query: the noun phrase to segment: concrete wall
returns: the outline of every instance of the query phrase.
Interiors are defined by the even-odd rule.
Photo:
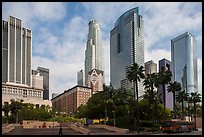
[[[89,135],[90,134],[90,130],[88,129],[86,129],[82,127],[77,126],[73,124],[72,124],[68,126],[70,127],[68,128],[70,128],[75,131],[77,131],[83,134]]]
[[[129,132],[129,129],[125,129],[112,126],[105,125],[101,124],[91,124],[90,123],[89,128],[104,128],[111,131],[114,131],[121,134],[125,134]]]
[[[45,128],[52,128],[53,126],[56,127],[54,126],[59,126],[59,123],[58,122],[46,121],[40,121],[26,120],[28,121],[23,121],[23,126],[22,124],[23,128],[42,128],[44,127],[43,126],[44,122],[45,123],[46,127],[43,128]]]

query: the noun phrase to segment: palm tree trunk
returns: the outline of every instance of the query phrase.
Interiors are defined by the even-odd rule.
[[[182,100],[182,120],[184,117],[183,111],[184,107],[184,100]]]
[[[137,133],[139,133],[139,106],[138,93],[138,84],[136,79],[135,83],[136,89],[135,87],[136,92],[137,104],[137,125],[136,123],[137,129]]]
[[[195,127],[195,131],[196,129],[196,105],[194,101],[194,115]]]
[[[164,109],[164,121],[166,119],[165,110],[166,105],[165,94],[165,84],[163,84],[163,97]]]
[[[173,106],[174,114],[174,118],[176,118],[175,109],[175,92],[173,92],[173,104],[174,102]]]
[[[105,126],[107,122],[106,123],[107,117],[107,105],[105,103]]]

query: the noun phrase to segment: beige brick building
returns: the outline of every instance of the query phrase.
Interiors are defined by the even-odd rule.
[[[51,99],[52,103],[52,105],[56,110],[59,113],[65,113],[69,115],[70,114],[76,113],[78,107],[82,104],[86,104],[91,96],[91,88],[77,85],[77,86],[74,87],[70,89],[66,90],[62,93],[55,97]]]
[[[50,105],[48,106],[52,107],[52,104],[50,100],[43,100],[43,89],[30,87],[23,84],[11,83],[2,83],[2,105],[6,102],[10,103],[10,100],[14,99],[15,100],[23,100],[23,103],[31,103],[35,105],[41,106],[42,105]]]

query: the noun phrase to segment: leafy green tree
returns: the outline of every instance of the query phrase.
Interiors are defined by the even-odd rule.
[[[86,110],[87,108],[87,104],[81,104],[77,109],[77,111],[75,115],[77,118],[85,118],[86,116],[86,112],[87,114]]]
[[[166,101],[165,86],[167,83],[168,85],[171,80],[172,74],[170,70],[166,70],[165,67],[162,67],[158,74],[158,83],[162,85],[163,93],[163,100],[164,108],[164,112],[165,114],[166,105]]]
[[[176,102],[175,97],[175,93],[181,91],[181,84],[176,81],[172,82],[171,82],[169,86],[167,88],[168,92],[172,92],[173,94],[173,108],[175,108],[175,100]],[[174,111],[174,113],[174,119],[176,116]]]
[[[6,116],[6,122],[8,125],[8,118],[9,114],[8,116],[10,109],[10,104],[9,106],[8,102],[4,102],[4,104],[2,110],[3,111],[5,116]]]
[[[21,109],[23,105],[22,101],[23,102],[22,98],[21,100],[16,100],[18,101],[12,100],[11,99],[10,109],[11,113],[11,117],[14,119],[12,121],[13,123],[15,118],[17,124],[19,121],[19,112]]]
[[[136,100],[137,98],[137,105],[138,103],[138,98],[139,100],[138,93],[138,82],[142,81],[139,79],[143,79],[145,78],[144,71],[144,67],[142,66],[140,66],[136,63],[135,63],[131,66],[130,66],[127,72],[127,77],[130,82],[134,82],[134,95]],[[139,132],[139,125],[138,127],[139,123],[139,108],[138,106],[137,113],[137,125],[136,123],[137,127],[136,127],[137,129],[138,134]]]
[[[187,101],[189,94],[185,92],[185,90],[182,91],[177,93],[179,94],[176,96],[176,100],[177,102],[182,104],[182,119],[184,116],[184,101]]]

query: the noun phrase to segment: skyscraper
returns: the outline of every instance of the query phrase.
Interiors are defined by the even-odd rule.
[[[11,83],[24,84],[30,86],[32,85],[31,79],[31,75],[32,49],[32,34],[30,29],[25,29],[27,28],[22,27],[22,22],[20,19],[10,16],[9,17],[8,21],[6,21],[2,20],[2,40],[3,44],[2,49],[2,82],[6,83]]]
[[[171,54],[173,69],[173,79],[181,84],[182,88],[183,89],[188,93],[194,92],[198,91],[198,85],[197,66],[197,56],[196,45],[196,41],[194,37],[191,33],[187,32],[186,32],[171,40]]]
[[[127,84],[129,88],[132,88],[132,84],[128,84],[128,81],[126,77],[127,75],[127,68],[131,66],[134,62],[141,66],[144,66],[144,43],[143,20],[141,15],[139,15],[139,7],[138,7],[131,9],[126,12],[119,17],[115,23],[114,28],[111,30],[110,35],[110,81],[113,87],[113,88],[117,89],[121,87],[122,86],[127,87]],[[139,96],[143,95],[143,89],[142,82],[138,82],[138,86]]]
[[[84,86],[84,81],[83,70],[80,70],[77,74],[77,85],[80,86]]]
[[[155,63],[151,60],[145,63],[145,75],[155,73],[157,73],[157,64]]]
[[[31,69],[32,57],[32,34],[31,30],[26,28],[22,27],[22,21],[19,19],[15,17],[9,16],[8,21],[6,21],[2,20],[2,103],[5,102],[9,103],[11,99],[18,100],[16,99],[21,99],[26,103],[30,103],[38,105],[47,104],[51,105],[51,101],[44,101],[43,98],[43,88],[42,83],[43,79],[42,77],[38,75],[33,70],[33,76],[32,73]]]
[[[41,74],[39,75],[43,77],[43,99],[45,100],[49,100],[49,69],[41,67],[39,67],[38,66],[37,71]]]
[[[85,53],[85,85],[87,85],[88,75],[88,74],[91,70],[96,69],[103,71],[104,74],[104,51],[102,46],[102,42],[100,26],[98,21],[94,19],[89,22],[89,30],[87,43]]]
[[[164,102],[163,97],[164,95],[165,97],[165,101],[166,107],[172,110],[173,110],[173,94],[172,92],[168,92],[167,89],[168,85],[164,85],[164,89],[163,88],[162,84],[161,86],[160,84],[158,91],[159,94],[161,94],[161,98],[160,99],[162,100],[160,100],[163,104]],[[164,58],[165,59],[159,60],[159,70],[160,72],[163,66],[166,70],[168,70],[172,72],[172,62],[171,62],[168,60]],[[163,91],[165,91],[165,96],[163,93]]]

